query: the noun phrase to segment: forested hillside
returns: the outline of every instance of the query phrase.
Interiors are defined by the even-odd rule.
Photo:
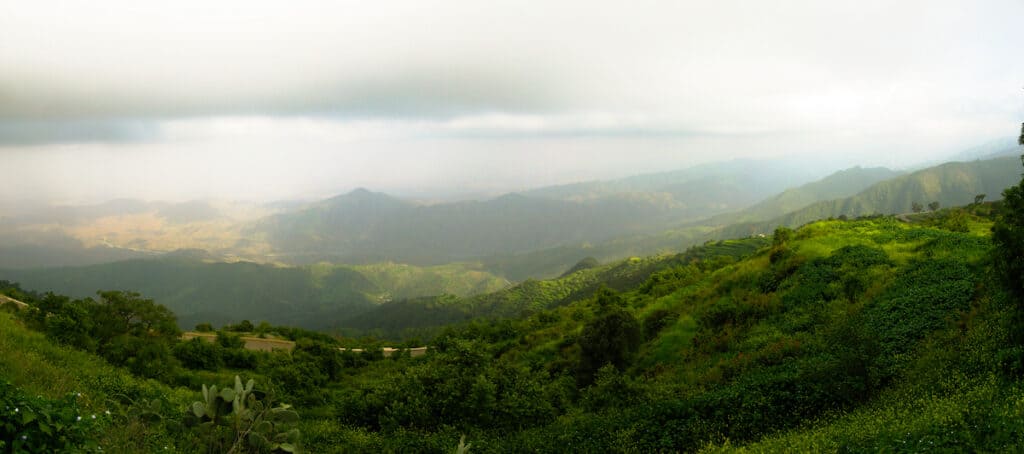
[[[902,173],[885,168],[867,168],[855,167],[834,173],[822,179],[797,187],[787,189],[750,207],[737,212],[718,216],[707,222],[713,225],[725,225],[743,222],[761,221],[776,218],[781,213],[789,213],[819,202],[852,196],[877,183],[899,177]]]
[[[239,322],[244,319],[315,329],[326,329],[345,319],[366,311],[378,304],[398,298],[409,298],[442,294],[465,296],[507,287],[507,282],[470,264],[455,264],[424,268],[393,264],[383,264],[361,267],[322,264],[308,267],[279,267],[242,262],[236,263],[208,262],[202,253],[179,253],[156,259],[141,259],[88,266],[0,271],[0,278],[20,282],[25,288],[52,291],[80,298],[92,296],[100,289],[119,289],[136,291],[156,299],[174,311],[182,328],[190,328],[203,321],[219,325]]]
[[[447,296],[418,298],[384,304],[357,316],[340,322],[338,326],[347,332],[358,333],[371,333],[388,337],[403,337],[407,335],[420,335],[433,330],[422,330],[475,319],[520,318],[540,311],[553,309],[591,297],[601,287],[621,291],[634,288],[658,272],[685,263],[702,260],[716,263],[736,259],[752,253],[767,243],[765,238],[748,238],[746,239],[711,242],[701,247],[691,248],[683,253],[644,257],[634,257],[602,265],[592,258],[584,259],[563,276],[548,280],[529,279],[519,284],[500,291],[462,298]]]
[[[996,200],[1000,198],[1003,189],[1014,184],[1019,180],[1022,169],[1019,157],[1003,157],[994,159],[965,162],[950,162],[877,183],[854,196],[818,202],[761,222],[731,225],[716,233],[727,237],[769,232],[777,225],[793,227],[819,219],[843,216],[851,217],[874,214],[900,214],[913,212],[916,204],[918,211],[929,209],[929,205],[937,203],[936,207],[960,206],[972,203],[977,196],[983,195],[988,200]]]
[[[110,361],[166,383],[143,385],[128,377],[120,378],[132,399],[158,399],[148,410],[161,418],[137,419],[128,403],[126,415],[85,427],[79,435],[102,445],[126,439],[126,428],[178,450],[217,441],[192,430],[190,401],[203,399],[197,390],[200,383],[229,385],[234,374],[255,378],[257,388],[294,405],[300,418],[291,439],[308,452],[396,451],[446,451],[454,448],[462,435],[475,452],[818,450],[888,451],[905,449],[1006,451],[1024,442],[1024,388],[1017,381],[1022,361],[1015,322],[1019,308],[993,270],[989,229],[1000,206],[988,203],[915,216],[911,224],[889,217],[814,222],[795,230],[779,229],[768,239],[714,242],[679,255],[630,260],[604,265],[589,260],[558,280],[531,282],[483,297],[426,302],[423,313],[446,304],[473,318],[448,327],[430,339],[426,357],[342,354],[331,339],[302,338],[292,352],[240,354],[229,332],[221,332],[217,343],[147,339],[144,331],[128,329],[141,343],[123,343],[104,333],[91,349]],[[17,322],[0,315],[0,372],[20,386],[52,399],[82,381],[97,382],[83,411],[94,411],[119,388],[106,384],[111,373],[99,361],[49,343],[75,343],[74,333],[104,327],[104,305],[145,303],[106,292],[100,303],[43,298],[9,288],[7,292],[30,303]],[[148,369],[122,358],[123,349],[146,348],[147,342],[167,342],[163,369]],[[94,323],[71,331],[58,328],[63,317],[78,311]],[[54,389],[41,389],[27,374],[45,372]],[[48,366],[55,361],[82,365],[80,375]],[[47,337],[25,331],[21,324],[43,330]]]

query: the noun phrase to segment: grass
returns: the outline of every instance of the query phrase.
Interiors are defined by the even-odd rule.
[[[847,414],[823,419],[810,427],[769,436],[755,443],[743,446],[735,446],[728,442],[708,446],[701,451],[706,453],[719,452],[761,453],[774,452],[959,452],[973,451],[983,446],[1006,452],[1019,450],[1019,442],[1024,433],[1024,390],[1020,385],[1004,386],[995,376],[959,384],[954,390],[942,394],[936,393],[918,397],[903,395],[904,390],[897,390],[879,399],[878,403],[855,410]]]
[[[136,378],[125,370],[113,367],[97,356],[51,343],[43,334],[26,329],[12,314],[0,311],[0,380],[7,380],[28,394],[54,399],[70,394],[80,394],[79,403],[86,412],[100,415],[110,411],[115,414],[121,414],[134,402],[160,399],[180,414],[184,412],[185,405],[197,396],[197,392],[183,388],[171,388],[153,381]],[[119,418],[105,428],[100,441],[106,452],[145,452],[168,446],[167,452],[173,452],[174,441],[168,433],[132,418]]]

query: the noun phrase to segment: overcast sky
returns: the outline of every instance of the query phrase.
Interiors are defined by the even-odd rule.
[[[0,2],[0,162],[4,199],[38,197],[69,201],[124,197],[179,200],[196,197],[275,198],[324,196],[358,187],[425,196],[458,190],[487,193],[553,183],[674,169],[702,162],[740,157],[833,157],[836,167],[854,164],[901,166],[932,160],[994,139],[1014,137],[1024,116],[1024,1],[1000,1],[591,1],[190,1],[33,1]]]

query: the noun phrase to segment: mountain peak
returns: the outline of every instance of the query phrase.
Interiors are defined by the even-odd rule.
[[[354,189],[345,195],[353,196],[368,195],[376,194],[375,193],[364,187],[359,187],[355,189]]]

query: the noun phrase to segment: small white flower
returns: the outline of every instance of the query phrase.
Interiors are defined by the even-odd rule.
[[[111,415],[111,412],[108,410],[106,410],[105,413],[107,415]]]
[[[96,419],[96,415],[94,414],[92,414],[91,417],[91,419]]]
[[[20,411],[20,409],[16,407],[14,410],[16,413]]]
[[[21,438],[23,440],[27,440],[27,435],[22,435]]]
[[[81,421],[82,417],[81,416],[77,416],[76,421]]]

